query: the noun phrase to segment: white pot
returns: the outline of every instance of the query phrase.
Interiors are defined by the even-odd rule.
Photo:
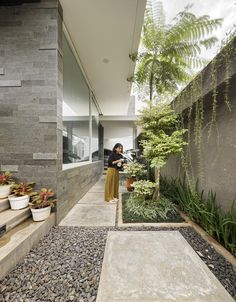
[[[42,221],[46,219],[50,216],[51,208],[51,206],[48,206],[48,207],[37,209],[35,209],[31,208],[31,210],[34,222],[35,221]]]
[[[30,197],[29,195],[19,196],[19,197],[17,196],[11,195],[8,197],[11,207],[11,209],[15,210],[22,209],[27,207],[29,203]]]
[[[11,191],[11,186],[13,185],[0,185],[0,198],[5,198],[9,196]]]

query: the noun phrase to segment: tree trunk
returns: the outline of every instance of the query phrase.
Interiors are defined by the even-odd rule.
[[[153,95],[153,73],[151,73],[149,82],[150,96],[150,101],[152,101]]]
[[[154,193],[152,197],[153,202],[154,201],[157,201],[160,197],[160,168],[155,168],[155,179],[156,185]]]
[[[150,180],[151,180],[151,174],[150,161],[148,160],[144,163],[146,163],[147,169],[147,179]]]

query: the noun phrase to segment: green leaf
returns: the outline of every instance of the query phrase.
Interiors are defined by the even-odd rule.
[[[150,167],[151,165],[152,169],[154,167],[160,168],[162,167],[166,164],[166,160],[165,160],[161,158],[153,158],[151,161]]]

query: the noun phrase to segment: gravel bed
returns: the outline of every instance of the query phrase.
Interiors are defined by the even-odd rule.
[[[0,285],[0,301],[29,302],[50,302],[48,301],[63,302],[71,301],[82,302],[91,302],[95,301],[100,277],[107,233],[110,230],[138,230],[136,231],[145,230],[179,230],[181,233],[224,286],[232,296],[236,295],[236,274],[231,265],[221,256],[191,228],[161,228],[149,227],[142,228],[138,227],[120,228],[107,227],[101,228],[55,227],[40,242],[8,276],[3,279]]]
[[[36,247],[25,258],[3,281],[1,286],[3,291],[0,295],[0,301],[25,302],[44,301],[67,302],[65,301],[91,302],[96,300],[96,296],[102,264],[103,257],[105,246],[107,230],[102,228],[94,229],[83,229],[71,227],[54,227],[47,236],[44,237]]]

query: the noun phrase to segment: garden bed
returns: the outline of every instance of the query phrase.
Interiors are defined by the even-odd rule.
[[[134,214],[130,212],[126,205],[127,203],[127,201],[130,195],[130,193],[123,193],[122,196],[122,217],[123,223],[161,223],[165,222],[168,223],[180,223],[185,222],[184,220],[179,213],[174,214],[176,215],[170,214],[169,213],[168,219],[164,219],[166,220],[160,218],[152,219],[146,219],[141,216],[137,215]]]

